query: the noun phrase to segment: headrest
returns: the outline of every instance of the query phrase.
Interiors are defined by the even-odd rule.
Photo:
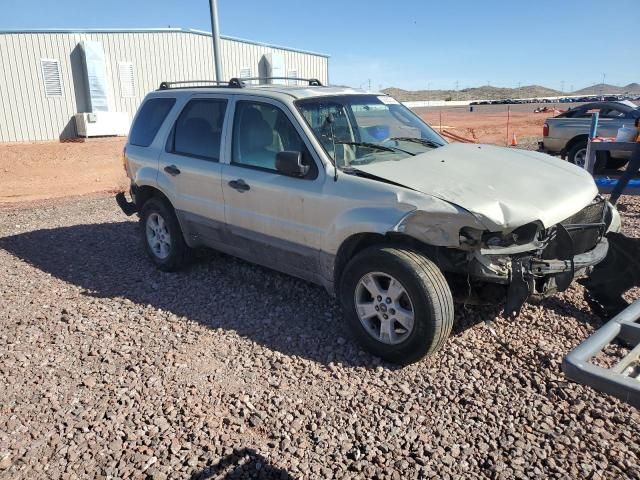
[[[255,108],[251,108],[243,112],[242,120],[240,126],[244,145],[241,146],[252,151],[263,148],[273,143],[273,135],[272,130],[268,123],[264,120],[260,111]]]

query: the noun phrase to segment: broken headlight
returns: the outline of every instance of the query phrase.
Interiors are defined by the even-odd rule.
[[[518,245],[525,245],[534,242],[538,237],[539,233],[542,229],[542,225],[538,223],[528,223],[509,232],[491,232],[481,231],[477,229],[466,227],[460,230],[460,244],[472,247],[478,247],[491,249],[494,248],[503,248]]]
[[[482,244],[487,248],[502,248],[517,245],[523,245],[531,243],[537,239],[538,235],[542,228],[540,224],[533,222],[517,228],[512,231],[507,233],[501,232],[487,232],[482,235]]]

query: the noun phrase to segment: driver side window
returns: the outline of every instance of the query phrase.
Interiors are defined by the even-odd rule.
[[[306,120],[313,130],[327,152],[336,162],[340,166],[345,166],[352,160],[356,158],[356,148],[343,142],[354,142],[357,140],[354,133],[354,129],[344,106],[337,103],[318,103],[317,108],[313,109],[309,108],[304,110],[303,114]],[[329,121],[330,115],[333,121]]]
[[[250,101],[239,101],[236,105],[233,130],[232,155],[231,163],[236,165],[276,172],[276,154],[283,151],[293,151],[302,153],[303,161],[311,166],[310,173],[317,169],[307,150],[303,141],[294,126],[282,110],[270,104]]]

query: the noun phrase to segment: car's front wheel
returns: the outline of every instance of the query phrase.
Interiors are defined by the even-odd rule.
[[[186,244],[179,224],[173,209],[163,198],[153,197],[145,202],[140,212],[140,219],[143,243],[150,258],[159,269],[165,271],[172,271],[179,270],[188,262],[190,250]]]
[[[403,364],[412,363],[440,349],[450,333],[453,324],[454,312],[451,291],[442,273],[434,263],[423,255],[413,250],[389,247],[372,247],[361,252],[352,259],[345,268],[340,284],[340,297],[350,329],[358,341],[373,354],[391,362]]]

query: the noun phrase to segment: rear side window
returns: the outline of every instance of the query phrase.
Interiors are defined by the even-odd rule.
[[[185,106],[175,124],[172,140],[173,144],[169,150],[173,153],[219,162],[222,131],[227,103],[225,99],[193,99]]]
[[[153,98],[146,101],[141,108],[132,127],[129,138],[129,143],[136,146],[147,147],[152,143],[159,129],[175,102],[175,98]]]

